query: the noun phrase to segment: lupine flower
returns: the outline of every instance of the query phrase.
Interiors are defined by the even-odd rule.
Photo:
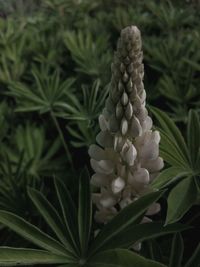
[[[117,50],[114,55],[114,60],[111,67],[112,75],[109,95],[106,101],[105,107],[102,113],[99,117],[100,132],[96,138],[98,145],[94,144],[89,147],[89,154],[91,158],[91,165],[95,173],[91,178],[91,182],[94,186],[99,187],[99,193],[93,193],[93,201],[96,205],[98,210],[95,215],[96,222],[105,223],[111,219],[122,209],[143,195],[151,191],[149,184],[163,167],[163,160],[159,155],[159,149],[160,135],[158,131],[152,131],[152,122],[145,107],[146,99],[146,94],[143,83],[144,69],[142,62],[143,54],[141,49],[142,45],[140,32],[136,26],[131,26],[122,30],[117,45]],[[154,203],[148,210],[146,215],[152,215],[158,212],[160,209],[159,203]],[[142,222],[148,222],[149,218],[145,216]]]

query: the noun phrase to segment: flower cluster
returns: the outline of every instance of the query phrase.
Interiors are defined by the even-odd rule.
[[[93,202],[97,205],[98,210],[95,215],[96,221],[106,223],[122,209],[126,206],[151,190],[149,185],[151,181],[163,167],[163,160],[159,155],[159,148],[160,136],[158,131],[152,131],[152,122],[145,107],[146,98],[146,94],[143,83],[144,69],[142,62],[143,54],[141,49],[142,45],[140,32],[136,26],[130,26],[121,31],[121,35],[118,41],[117,48],[111,68],[112,72],[112,76],[110,86],[110,92],[106,102],[105,108],[99,118],[99,123],[101,131],[97,136],[96,140],[99,145],[92,144],[89,149],[89,154],[91,158],[91,165],[95,173],[91,179],[91,183],[100,188],[100,192],[93,194]],[[147,216],[156,213],[160,210],[159,204],[155,203],[147,210]],[[144,221],[148,219],[145,216]]]

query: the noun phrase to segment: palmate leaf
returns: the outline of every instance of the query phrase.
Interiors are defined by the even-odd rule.
[[[179,167],[170,167],[164,170],[152,181],[151,185],[152,187],[160,189],[166,187],[170,184],[183,178],[189,175],[191,175],[191,173],[186,170],[187,171],[183,171],[183,169]]]
[[[106,67],[110,64],[111,56],[108,46],[108,36],[103,35],[99,35],[95,38],[88,30],[85,31],[77,31],[79,32],[68,31],[65,33],[64,40],[66,46],[71,53],[73,59],[77,65],[75,69],[79,72],[81,72],[90,76],[97,77],[102,76],[102,78],[108,76],[110,70]]]
[[[198,185],[196,177],[199,175],[199,158],[200,154],[199,149],[200,142],[199,140],[200,128],[198,115],[194,111],[190,111],[189,116],[187,130],[187,146],[181,133],[172,120],[165,113],[153,107],[152,111],[162,127],[161,132],[161,143],[160,147],[161,155],[167,163],[171,165],[170,169],[165,170],[159,174],[152,184],[152,186],[159,189],[163,187],[168,186],[175,182],[178,182],[168,195],[168,207],[166,223],[170,223],[175,222],[181,218],[189,209],[193,205],[198,201]]]
[[[136,221],[144,214],[148,207],[162,196],[163,192],[153,192],[155,193],[150,193],[144,196],[133,203],[129,205],[125,208],[116,216],[108,223],[107,223],[97,236],[90,250],[90,254],[93,254],[97,252],[102,251],[105,247],[109,246],[110,242],[112,245],[116,236],[116,239],[118,235],[120,235],[135,223],[139,223]]]
[[[34,189],[28,188],[28,193],[31,199],[47,223],[55,233],[59,239],[67,249],[71,252],[73,252],[72,245],[69,241],[70,241],[70,237],[68,231],[62,221],[59,215],[56,210],[42,194],[38,191]]]
[[[90,259],[88,264],[86,265],[89,267],[140,267],[166,267],[166,266],[160,263],[150,260],[146,259],[131,251],[123,249],[113,249],[115,250],[110,250],[102,252],[101,252]]]
[[[105,102],[105,100],[108,94],[108,86],[103,88],[101,86],[100,80],[98,79],[93,82],[93,83],[91,87],[86,86],[82,86],[82,93],[80,99],[75,96],[76,95],[69,94],[67,97],[67,103],[62,103],[57,106],[61,109],[57,111],[56,115],[69,120],[80,121],[88,121],[88,124],[93,120],[97,118],[102,110]]]
[[[58,264],[71,262],[67,257],[59,255],[56,255],[47,251],[38,250],[32,249],[18,248],[0,247],[0,266],[23,266],[39,264]]]
[[[95,143],[96,137],[97,134],[99,129],[98,126],[98,125],[91,127],[84,122],[79,121],[78,123],[76,122],[69,122],[67,126],[67,129],[71,136],[72,136],[72,140],[70,143],[76,148],[84,147],[84,146],[88,147],[92,144]]]
[[[6,211],[0,211],[0,222],[5,225],[9,227],[9,228],[17,233],[26,239],[30,241],[41,248],[45,249],[55,254],[65,256],[67,257],[67,255],[71,258],[70,254],[65,247],[56,240],[51,237],[40,230],[40,229],[26,221],[18,216]]]
[[[55,179],[56,192],[62,211],[62,215],[58,214],[56,210],[40,192],[34,189],[29,188],[28,192],[30,197],[38,210],[45,219],[47,223],[57,236],[60,242],[40,230],[23,219],[7,211],[0,211],[0,222],[4,224],[17,233],[41,248],[45,249],[45,251],[40,252],[27,251],[26,255],[22,254],[26,251],[22,249],[15,252],[15,248],[8,248],[8,253],[13,254],[8,258],[4,248],[0,248],[0,256],[2,251],[4,258],[3,266],[27,265],[32,264],[62,264],[66,267],[77,266],[97,266],[101,267],[108,266],[118,266],[125,267],[131,264],[141,264],[138,266],[163,266],[158,263],[147,260],[135,254],[130,254],[129,260],[123,264],[123,255],[130,252],[127,250],[113,250],[110,255],[112,259],[112,253],[119,253],[120,260],[116,263],[114,259],[109,264],[106,251],[104,260],[100,262],[96,254],[111,248],[122,247],[128,247],[133,242],[150,238],[177,231],[178,226],[180,231],[185,229],[184,227],[173,225],[168,226],[164,229],[162,225],[157,223],[155,224],[138,225],[147,208],[161,196],[164,192],[154,192],[144,196],[127,207],[116,216],[111,222],[106,225],[97,237],[91,244],[91,246],[88,250],[88,245],[90,237],[91,223],[91,205],[89,175],[85,170],[80,178],[79,191],[79,205],[78,212],[75,206],[68,191],[60,180]],[[45,255],[50,255],[47,262]]]
[[[34,70],[32,73],[34,79],[34,83],[32,86],[28,86],[25,84],[19,82],[11,83],[9,89],[11,90],[7,94],[15,98],[18,104],[16,111],[22,112],[26,112],[37,111],[41,113],[48,112],[56,109],[61,102],[65,102],[67,94],[70,94],[72,86],[74,82],[74,79],[70,78],[64,81],[61,80],[59,72],[56,69],[52,75],[47,72],[41,72]]]
[[[156,3],[152,1],[146,3],[146,5],[149,10],[152,14],[153,15],[152,19],[156,19],[156,26],[158,26],[161,30],[165,30],[166,33],[171,30],[174,30],[181,27],[181,26],[190,25],[192,24],[194,19],[190,12],[188,12],[189,6],[188,9],[180,9],[175,7],[172,3],[173,2],[168,2],[168,1],[161,4]]]
[[[78,229],[77,209],[74,203],[68,190],[63,183],[58,179],[54,179],[54,182],[56,190],[57,197],[59,201],[62,212],[62,215],[66,226],[68,230],[68,233],[73,243],[73,246],[77,254],[81,253],[80,252],[79,236]]]
[[[104,244],[103,250],[113,249],[118,248],[128,248],[130,247],[137,242],[140,242],[151,239],[168,234],[173,233],[180,232],[188,229],[188,227],[181,224],[171,224],[163,227],[163,223],[155,222],[152,223],[143,223],[134,225],[129,227],[125,230],[123,231],[119,234],[114,237],[112,241],[111,241],[105,245]]]
[[[164,132],[172,141],[172,145],[177,148],[176,149],[176,150],[182,158],[185,165],[189,164],[188,151],[188,149],[183,137],[181,133],[178,128],[173,121],[169,118],[167,114],[166,114],[160,110],[154,107],[152,108],[151,106],[151,110],[159,122],[161,126],[161,128]]]
[[[160,129],[159,130],[161,134],[161,140],[162,140],[160,144],[160,154],[165,160],[165,161],[169,163],[170,165],[189,169],[189,162],[186,162],[184,157],[178,146],[178,144],[171,139],[171,138],[164,130]]]
[[[169,194],[167,201],[168,203],[168,208],[166,220],[166,224],[175,222],[181,218],[189,209],[192,205],[194,205],[197,199],[198,195],[198,193],[194,177],[189,177],[185,178],[174,187]]]
[[[53,170],[55,171],[62,167],[61,164],[62,160],[56,156],[61,144],[59,138],[55,138],[53,142],[47,139],[47,134],[44,128],[35,125],[28,122],[24,125],[26,126],[19,125],[14,132],[12,140],[9,145],[4,145],[3,147],[6,152],[11,163],[11,167],[14,173],[18,167],[19,156],[23,150],[24,155],[20,170],[22,172],[26,169],[27,175],[38,178],[42,176],[48,176]],[[6,165],[5,159],[2,164]]]

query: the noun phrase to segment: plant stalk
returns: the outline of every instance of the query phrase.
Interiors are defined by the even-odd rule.
[[[68,148],[67,144],[65,140],[61,129],[57,119],[54,113],[52,112],[54,111],[49,112],[51,113],[51,117],[54,123],[59,135],[64,148],[67,156],[67,158],[70,164],[73,171],[74,171],[74,167],[72,158]]]

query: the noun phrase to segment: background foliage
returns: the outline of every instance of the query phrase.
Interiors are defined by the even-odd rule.
[[[17,0],[0,0],[0,160],[0,209],[14,213],[43,229],[51,230],[42,219],[30,198],[30,190],[27,194],[27,186],[38,190],[58,206],[52,177],[56,176],[69,188],[76,205],[78,205],[78,177],[84,165],[89,165],[89,158],[87,151],[90,144],[95,142],[95,136],[99,130],[97,121],[106,99],[110,77],[110,66],[120,30],[130,24],[136,25],[141,29],[143,41],[145,73],[145,85],[150,112],[154,118],[155,126],[159,128],[162,136],[160,150],[165,162],[165,169],[153,183],[152,187],[166,190],[161,200],[162,212],[153,219],[169,223],[179,222],[193,227],[181,234],[171,235],[148,240],[143,243],[141,254],[153,260],[159,261],[170,266],[198,266],[196,255],[189,260],[194,250],[198,253],[200,213],[199,209],[200,197],[200,123],[199,119],[200,105],[200,52],[199,48],[200,38],[200,7],[198,1],[161,1],[83,0]],[[27,247],[31,245],[0,224],[0,244],[5,246],[10,245]],[[97,226],[93,225],[91,230],[93,234]],[[111,250],[109,257],[116,255]],[[176,255],[181,259],[178,263]],[[121,255],[122,251],[116,251]]]

